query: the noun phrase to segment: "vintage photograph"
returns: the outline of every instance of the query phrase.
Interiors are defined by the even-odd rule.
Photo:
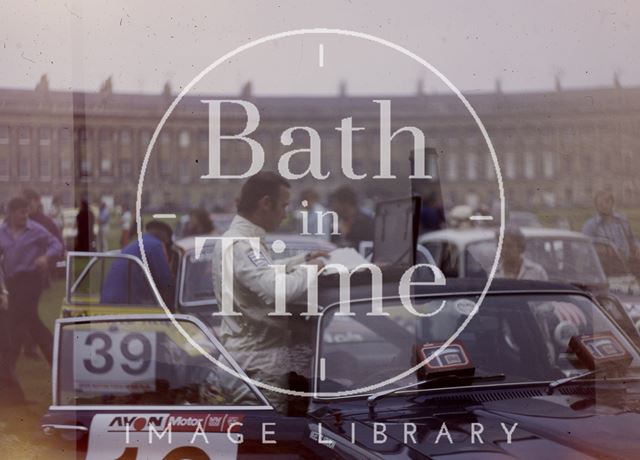
[[[640,5],[621,1],[448,1],[370,2],[256,1],[130,2],[5,0],[0,25],[0,457],[10,459],[507,459],[634,459],[640,457],[640,201],[640,62],[636,57]]]

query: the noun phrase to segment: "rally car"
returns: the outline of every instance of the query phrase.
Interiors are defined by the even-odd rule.
[[[415,286],[409,298],[398,296],[398,283],[385,283],[382,299],[371,297],[371,285],[352,286],[346,305],[338,289],[327,286],[320,294],[321,315],[306,317],[310,333],[299,338],[313,345],[308,378],[296,389],[307,388],[307,397],[291,396],[287,412],[274,410],[268,392],[245,378],[244,373],[208,326],[191,315],[176,315],[174,323],[164,315],[99,316],[58,319],[56,326],[53,373],[52,404],[41,423],[44,434],[62,436],[85,458],[329,458],[352,459],[387,458],[633,458],[640,449],[640,441],[633,428],[640,423],[640,353],[587,292],[565,284],[496,280],[483,299],[484,280],[460,278],[439,286]],[[565,316],[567,304],[580,311],[580,321]],[[370,314],[380,300],[385,315]],[[232,396],[239,386],[245,395],[240,402]],[[351,315],[340,314],[347,304]],[[407,309],[407,300],[416,311]]]
[[[144,271],[143,263],[139,258],[115,251],[101,253],[89,252],[71,252],[67,253],[65,295],[61,309],[61,317],[67,317],[110,314],[137,314],[162,312],[158,299],[153,292]],[[208,322],[212,322],[211,313],[219,310],[213,291],[211,258],[213,254],[213,244],[207,244],[196,258],[194,237],[180,239],[174,243],[170,256],[170,264],[176,280],[175,299],[166,305],[175,312],[192,314]],[[136,298],[135,302],[110,303],[103,300],[105,278],[116,260],[125,261],[129,274],[128,279],[139,281],[123,287],[128,294],[127,298]],[[279,239],[285,243],[286,249],[276,257],[287,257],[308,251],[332,251],[336,246],[322,239],[314,237],[283,234],[275,234],[266,236],[267,245]]]

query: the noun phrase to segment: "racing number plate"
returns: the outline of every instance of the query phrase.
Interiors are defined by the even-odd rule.
[[[75,391],[92,392],[125,393],[155,391],[156,365],[156,334],[153,332],[115,331],[97,330],[95,331],[76,331],[74,346],[74,387]]]
[[[87,460],[121,459],[126,460],[159,459],[167,460],[192,459],[205,460],[209,459],[224,460],[237,458],[238,446],[242,439],[238,432],[243,419],[242,415],[223,413],[123,413],[119,414],[98,414],[94,416],[90,428]]]

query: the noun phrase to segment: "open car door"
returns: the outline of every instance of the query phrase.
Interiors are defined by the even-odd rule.
[[[152,289],[143,265],[139,259],[130,255],[113,251],[104,253],[82,252],[68,252],[67,260],[66,291],[61,313],[62,317],[126,314],[159,313],[163,311],[157,298]],[[171,309],[174,305],[168,305]]]

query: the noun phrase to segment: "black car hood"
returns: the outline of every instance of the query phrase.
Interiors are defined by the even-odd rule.
[[[506,397],[484,402],[458,400],[446,402],[427,399],[416,401],[401,411],[387,407],[382,411],[377,409],[375,418],[360,416],[346,417],[340,422],[344,437],[350,440],[351,429],[345,426],[353,421],[357,444],[382,456],[398,456],[406,458],[536,458],[636,458],[640,452],[640,389],[635,385],[635,391],[627,389],[586,394],[556,394],[548,396],[539,391],[532,397]],[[375,423],[383,425],[388,439],[383,445],[373,443]],[[482,442],[471,440],[472,423],[481,424],[483,430],[481,434]],[[406,424],[415,423],[415,444],[410,436],[405,437]],[[509,430],[517,423],[509,444],[505,429]],[[445,424],[452,441],[444,434],[436,441]]]

